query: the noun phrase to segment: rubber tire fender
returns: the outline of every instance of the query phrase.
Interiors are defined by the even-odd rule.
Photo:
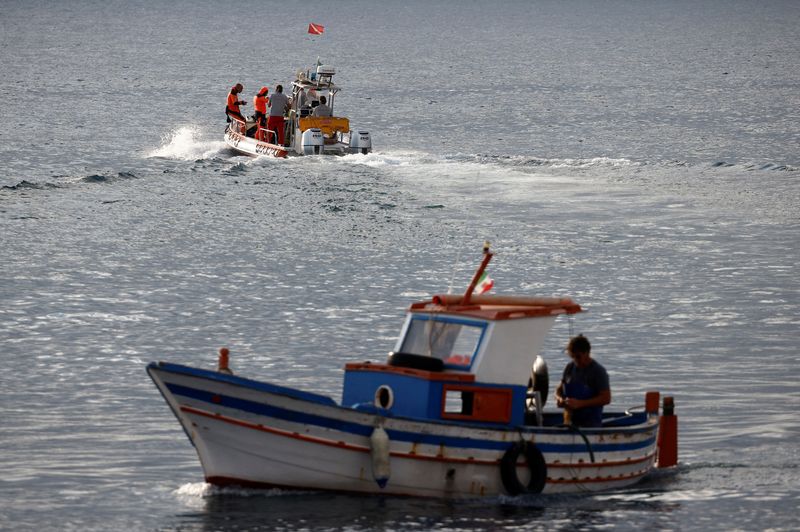
[[[533,443],[518,441],[511,446],[504,454],[500,462],[501,479],[504,487],[509,495],[515,496],[521,494],[537,494],[543,491],[547,477],[547,467],[543,455]],[[525,456],[530,474],[530,480],[526,486],[521,483],[516,472],[518,459],[521,454]]]
[[[388,364],[392,366],[401,367],[405,367],[427,371],[436,372],[440,372],[444,370],[444,364],[442,360],[434,357],[400,352],[391,352],[388,358]]]

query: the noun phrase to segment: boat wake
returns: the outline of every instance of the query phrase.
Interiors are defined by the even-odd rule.
[[[713,161],[690,163],[683,161],[638,161],[625,158],[603,157],[579,158],[549,158],[523,155],[479,154],[460,153],[439,155],[425,152],[408,150],[376,151],[367,155],[354,154],[338,158],[341,162],[380,168],[402,167],[424,165],[462,165],[466,167],[475,167],[511,169],[528,173],[545,171],[555,173],[574,172],[578,171],[585,172],[623,171],[636,172],[641,170],[658,168],[671,169],[678,167],[692,168],[699,171],[723,170],[728,169],[751,172],[799,172],[800,168],[785,164],[766,162],[743,162],[735,163],[720,161]]]
[[[161,158],[192,161],[209,159],[219,155],[227,149],[225,142],[213,140],[204,140],[203,132],[199,126],[183,126],[162,136],[162,145],[146,154],[146,158]]]

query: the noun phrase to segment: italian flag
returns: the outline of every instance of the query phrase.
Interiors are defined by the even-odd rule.
[[[484,272],[479,279],[475,289],[475,293],[479,295],[487,292],[492,289],[494,285],[494,281]]]

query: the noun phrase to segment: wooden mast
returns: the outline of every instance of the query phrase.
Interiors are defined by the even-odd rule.
[[[493,255],[490,251],[490,243],[486,241],[484,242],[483,251],[484,257],[480,265],[474,275],[466,291],[463,296],[461,303],[463,305],[469,305],[472,294],[479,280],[480,279],[493,256]]]

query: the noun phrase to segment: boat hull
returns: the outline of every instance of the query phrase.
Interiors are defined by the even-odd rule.
[[[467,498],[512,494],[503,481],[501,472],[503,456],[518,442],[524,441],[538,449],[547,465],[543,493],[565,493],[618,489],[636,483],[655,466],[658,417],[642,415],[638,423],[617,427],[577,430],[559,426],[497,427],[393,417],[385,411],[342,407],[327,397],[216,372],[165,363],[150,363],[148,371],[197,450],[207,482],[215,484],[447,498]],[[386,485],[381,488],[373,473],[376,453],[371,437],[378,426],[389,436],[388,459],[390,471]],[[512,467],[523,487],[538,472],[521,460]]]
[[[276,144],[260,141],[227,128],[224,139],[226,144],[233,149],[240,153],[252,156],[263,156],[283,158],[287,157],[288,153],[288,149],[282,146]]]

